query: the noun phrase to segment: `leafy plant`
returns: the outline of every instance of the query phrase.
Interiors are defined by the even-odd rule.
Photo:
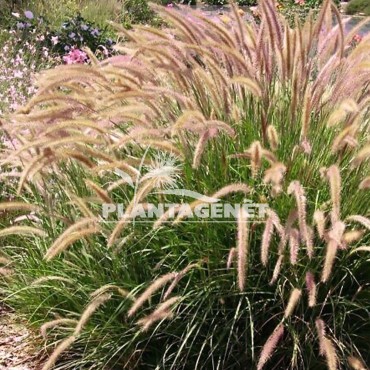
[[[257,0],[238,0],[236,3],[241,6],[256,6],[257,4]],[[204,2],[210,5],[216,5],[221,6],[225,5],[229,3],[229,1],[225,0],[207,0]]]
[[[80,49],[87,46],[93,53],[99,51],[106,56],[110,55],[112,52],[112,47],[114,42],[108,35],[107,28],[100,29],[92,23],[86,20],[80,15],[79,15],[64,22],[63,23],[59,31],[51,33],[49,39],[51,44],[54,44],[54,50],[62,55],[74,48]]]
[[[5,302],[26,315],[31,323],[39,324],[53,351],[43,370],[51,368],[60,358],[59,368],[87,368],[200,369],[281,368],[317,369],[360,368],[369,362],[369,195],[369,36],[354,46],[352,39],[357,29],[344,36],[340,14],[330,1],[325,1],[316,22],[310,19],[292,29],[276,11],[275,1],[263,0],[260,5],[261,24],[244,24],[235,5],[229,28],[185,7],[180,14],[175,8],[153,7],[172,28],[163,30],[136,25],[132,31],[121,30],[126,41],[119,49],[125,54],[88,65],[62,66],[42,74],[37,95],[2,128],[12,144],[2,155],[2,179],[15,178],[17,183],[4,181],[6,192],[0,206],[2,225]],[[153,223],[141,223],[131,212],[139,207],[150,210],[150,203],[187,203],[187,196],[163,191],[175,184],[184,189],[214,198],[241,205],[247,196],[253,203],[269,205],[266,220],[256,220],[242,207],[231,222],[213,223],[208,218],[193,222],[176,207]],[[107,219],[102,217],[103,204],[123,204],[122,216],[114,213]],[[194,211],[200,202],[190,202],[190,211]]]
[[[44,41],[44,34],[39,32],[32,32],[29,37],[25,37],[24,30],[20,31],[10,30],[2,30],[0,38],[4,40],[1,44],[2,49],[2,53],[0,57],[0,115],[12,112],[26,103],[36,90],[34,85],[35,75],[39,70],[49,68],[61,63],[61,59],[54,55],[49,47],[47,47]]]
[[[162,22],[150,8],[148,0],[126,0],[123,5],[122,9],[121,22],[126,28],[130,28],[134,24],[149,24],[155,26],[159,26]]]
[[[352,15],[358,13],[363,13],[367,16],[369,16],[370,14],[370,4],[368,1],[364,0],[351,0],[348,4],[346,8],[346,13]]]
[[[315,9],[319,8],[322,4],[322,0],[281,0],[276,2],[278,9],[285,9],[286,12],[289,13],[291,12],[300,14],[304,11],[305,17],[308,13],[308,10]],[[241,6],[254,6],[258,5],[258,0],[240,0],[236,3]],[[224,5],[229,2],[226,0],[207,0],[206,3],[212,5]],[[338,0],[333,1],[339,5],[340,1]],[[293,17],[294,19],[294,14]]]
[[[37,17],[30,11],[26,11],[22,14],[18,13],[13,13],[13,20],[10,26],[10,32],[21,41],[35,46],[38,53],[43,53],[46,49],[57,58],[59,56],[63,57],[68,53],[75,49],[80,49],[87,47],[95,54],[105,57],[112,55],[114,40],[109,37],[110,33],[106,27],[102,29],[98,27],[94,24],[86,20],[80,15],[78,15],[65,21],[57,30],[52,29],[50,25],[46,19],[42,17]],[[20,43],[18,48],[22,48],[22,43]]]
[[[42,15],[45,19],[46,17],[52,28],[58,28],[63,21],[68,18],[72,18],[79,12],[80,6],[78,1],[74,0],[23,0],[18,5],[18,11],[22,11],[27,8],[36,14]]]

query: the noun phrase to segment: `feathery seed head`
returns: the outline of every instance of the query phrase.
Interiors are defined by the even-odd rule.
[[[288,303],[285,310],[284,316],[285,318],[289,318],[292,314],[294,310],[300,299],[302,291],[300,289],[296,288],[294,288],[291,293]]]
[[[279,324],[275,329],[274,331],[267,340],[262,349],[257,366],[257,370],[262,370],[266,363],[271,357],[277,346],[279,342],[282,338],[284,334],[284,328],[283,324]]]

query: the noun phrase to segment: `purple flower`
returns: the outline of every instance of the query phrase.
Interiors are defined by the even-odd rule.
[[[24,12],[25,17],[28,19],[33,19],[34,17],[33,13],[30,11],[28,10]]]
[[[81,26],[81,30],[86,31],[87,31],[89,27],[85,24],[82,24]]]
[[[92,30],[91,33],[92,36],[98,36],[99,34],[99,30],[95,28],[95,29]]]
[[[70,46],[66,45],[65,47],[64,45],[64,50],[66,51],[70,50]]]
[[[76,35],[74,32],[72,32],[69,34],[69,38],[70,38],[74,39]]]
[[[17,22],[16,27],[18,28],[16,29],[21,29],[25,28],[25,24],[22,22]]]

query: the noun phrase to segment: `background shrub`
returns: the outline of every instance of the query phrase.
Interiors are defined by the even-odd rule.
[[[122,18],[121,22],[127,27],[129,27],[134,24],[147,24],[158,25],[160,24],[160,20],[155,14],[149,7],[149,2],[146,0],[126,0],[122,8]]]
[[[366,0],[351,0],[347,5],[346,9],[346,13],[352,15],[358,13],[363,13],[367,16],[370,16],[370,3]]]
[[[240,6],[256,6],[257,4],[257,0],[238,0],[237,3]],[[211,5],[216,5],[220,6],[228,4],[228,1],[226,0],[206,0],[205,3]]]
[[[64,56],[70,49],[88,47],[94,53],[99,52],[106,56],[111,55],[114,42],[111,37],[114,37],[113,33],[108,30],[107,26],[100,28],[95,24],[85,19],[80,15],[68,19],[63,22],[57,27],[52,27],[47,19],[37,15],[30,11],[25,11],[22,13],[13,13],[12,21],[9,21],[9,32],[19,38],[19,40],[33,44],[38,51],[46,48],[55,55]],[[19,49],[23,45],[19,43]],[[28,18],[24,15],[27,14]]]
[[[113,39],[109,37],[109,33],[106,27],[102,29],[85,19],[80,15],[79,15],[62,23],[62,25],[58,31],[52,31],[48,36],[48,43],[52,46],[55,51],[62,55],[73,48],[80,48],[87,47],[91,49],[91,51],[95,53],[99,51],[107,56],[112,53],[112,47],[114,43]],[[52,41],[56,39],[56,43]]]
[[[46,15],[54,29],[58,28],[62,22],[69,18],[74,19],[78,13],[81,17],[103,29],[107,28],[107,21],[113,21],[117,23],[121,23],[127,27],[130,27],[132,23],[143,23],[158,24],[158,20],[154,13],[149,8],[147,0],[130,0],[126,1],[120,0],[108,0],[104,1],[86,0],[72,0],[50,1],[29,0],[22,6],[33,11],[37,14]],[[53,8],[53,13],[48,10]]]

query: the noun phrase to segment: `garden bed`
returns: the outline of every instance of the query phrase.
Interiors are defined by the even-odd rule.
[[[26,323],[21,321],[18,315],[3,307],[0,307],[0,370],[39,370],[42,363],[42,357],[36,348],[40,346],[41,341],[40,338],[31,331]]]

